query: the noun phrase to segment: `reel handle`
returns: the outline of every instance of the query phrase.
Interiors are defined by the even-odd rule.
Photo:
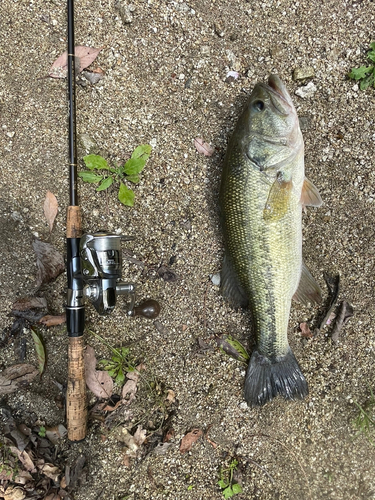
[[[129,311],[129,316],[135,317],[136,316],[140,316],[149,319],[155,319],[159,314],[161,309],[160,305],[157,301],[153,299],[149,299],[140,303],[139,305],[134,307],[133,309]]]

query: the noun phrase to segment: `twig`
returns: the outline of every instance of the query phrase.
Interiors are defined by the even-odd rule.
[[[269,478],[273,485],[275,485],[276,484],[274,480],[270,474],[261,466],[256,462],[253,460],[249,458],[247,458],[247,460],[257,467]]]
[[[340,289],[340,274],[334,277],[328,276],[330,275],[325,274],[324,278],[328,287],[330,291],[331,297],[329,304],[328,309],[323,319],[320,323],[318,329],[322,330],[326,324],[329,317],[337,302],[338,297]]]

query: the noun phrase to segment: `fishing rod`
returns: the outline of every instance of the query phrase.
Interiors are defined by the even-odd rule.
[[[84,368],[84,343],[85,307],[83,299],[83,282],[80,262],[79,247],[82,234],[82,224],[81,211],[78,204],[77,181],[76,115],[75,88],[74,23],[74,5],[73,0],[68,0],[67,4],[68,16],[68,80],[69,120],[69,206],[67,210],[66,235],[67,249],[67,279],[68,287],[67,294],[66,317],[67,330],[69,339],[68,350],[67,414],[68,438],[72,441],[80,441],[86,436],[87,414],[85,373]]]
[[[66,322],[69,341],[68,348],[67,416],[68,438],[72,441],[80,441],[86,437],[87,417],[86,388],[84,362],[85,300],[90,301],[100,315],[109,315],[115,308],[117,295],[125,295],[130,297],[127,314],[131,316],[142,316],[153,320],[160,312],[160,305],[154,300],[150,299],[135,307],[135,284],[121,281],[122,267],[122,257],[121,242],[134,239],[133,237],[116,235],[102,230],[91,234],[82,234],[82,222],[81,211],[78,200],[77,175],[76,112],[76,99],[75,80],[76,64],[74,50],[74,0],[67,0],[68,42],[69,154],[69,205],[67,211],[66,233],[67,255],[67,291]]]

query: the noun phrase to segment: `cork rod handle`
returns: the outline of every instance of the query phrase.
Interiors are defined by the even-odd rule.
[[[68,349],[68,374],[67,397],[67,413],[68,435],[69,440],[74,441],[80,441],[85,438],[86,434],[87,418],[86,389],[84,363],[84,341],[83,336],[79,337],[70,337]]]
[[[87,418],[86,391],[84,360],[84,338],[85,316],[83,298],[83,284],[81,272],[79,247],[82,234],[81,212],[79,206],[69,206],[67,213],[67,264],[68,292],[66,312],[67,320],[67,330],[69,338],[68,353],[68,373],[67,396],[67,415],[68,437],[71,441],[79,441],[85,438],[86,434]]]

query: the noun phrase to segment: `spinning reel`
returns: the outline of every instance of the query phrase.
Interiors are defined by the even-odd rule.
[[[160,306],[156,301],[151,299],[146,301],[135,307],[135,284],[122,281],[122,257],[121,242],[135,239],[130,236],[123,236],[103,231],[99,231],[92,234],[85,234],[81,237],[79,250],[81,265],[82,279],[84,284],[83,293],[84,297],[90,301],[100,315],[108,315],[114,310],[117,300],[117,296],[122,295],[129,298],[127,315],[130,316],[142,316],[151,319],[157,317],[160,311]]]

